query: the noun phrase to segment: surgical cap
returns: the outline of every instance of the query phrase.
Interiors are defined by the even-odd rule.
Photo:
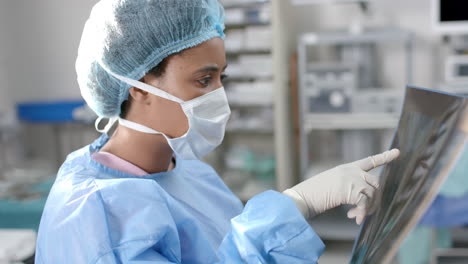
[[[102,117],[114,117],[120,115],[120,106],[128,97],[130,85],[116,79],[113,75],[117,74],[135,80],[139,80],[153,68],[170,55],[200,44],[215,37],[224,38],[224,10],[217,0],[101,0],[93,8],[84,28],[76,62],[76,68],[79,86],[83,97],[91,109]]]

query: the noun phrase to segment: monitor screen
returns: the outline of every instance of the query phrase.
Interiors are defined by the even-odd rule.
[[[458,72],[457,72],[459,76],[464,77],[468,76],[468,65],[464,64],[465,65],[459,65],[458,70]]]
[[[468,12],[465,10],[468,10],[468,0],[432,0],[432,9],[431,11],[432,15],[433,27],[435,30],[437,32],[445,34],[468,34]]]
[[[439,0],[440,6],[440,22],[444,22],[468,21],[468,1],[464,0]]]

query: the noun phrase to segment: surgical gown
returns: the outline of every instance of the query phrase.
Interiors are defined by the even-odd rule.
[[[252,198],[245,207],[225,185],[214,170],[204,162],[183,160],[176,156],[176,168],[170,171],[139,177],[108,168],[91,159],[91,154],[99,150],[109,138],[104,134],[92,144],[69,155],[60,169],[47,201],[40,224],[36,252],[36,264],[66,263],[95,264],[141,263],[316,263],[324,248],[324,244],[307,222],[289,197],[274,191],[267,191]]]

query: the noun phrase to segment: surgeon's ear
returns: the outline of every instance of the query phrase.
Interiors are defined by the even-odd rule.
[[[142,103],[149,104],[149,93],[138,88],[132,87],[131,87],[129,91],[130,96],[131,96],[133,101],[137,103]]]

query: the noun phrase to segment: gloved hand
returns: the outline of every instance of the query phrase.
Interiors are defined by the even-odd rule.
[[[325,211],[344,204],[357,205],[348,212],[348,218],[356,218],[356,223],[360,226],[368,212],[368,205],[374,196],[375,191],[379,188],[379,177],[368,173],[372,169],[386,164],[392,161],[398,157],[400,152],[396,149],[389,151],[357,161],[339,166],[319,174],[283,192],[286,195],[292,198],[306,219],[311,218]]]

